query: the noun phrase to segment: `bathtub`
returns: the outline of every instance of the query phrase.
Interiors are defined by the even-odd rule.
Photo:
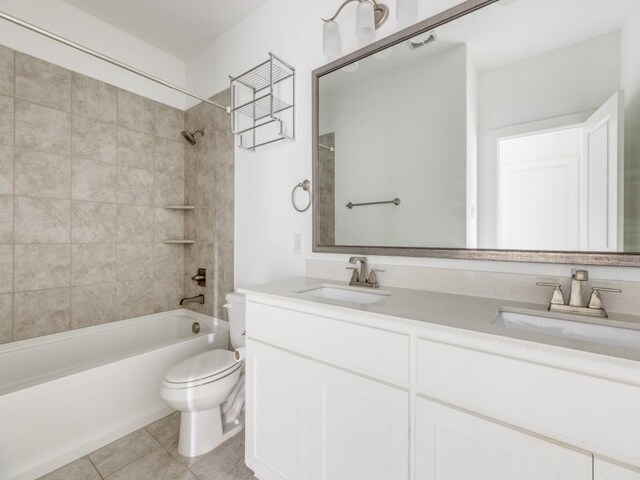
[[[172,412],[159,396],[161,380],[166,371],[182,359],[213,348],[227,348],[229,343],[228,323],[187,310],[175,310],[12,343],[0,346],[0,479],[34,479],[111,442]],[[200,323],[200,333],[194,334],[191,328],[194,322]]]

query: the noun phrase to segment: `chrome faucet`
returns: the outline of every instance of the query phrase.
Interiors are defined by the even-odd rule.
[[[376,272],[384,272],[384,270],[378,269],[372,269],[369,273],[368,268],[368,262],[366,257],[351,257],[348,263],[355,265],[352,267],[350,266],[345,268],[353,271],[350,282],[350,286],[358,286],[370,288],[378,288],[379,286],[377,279]],[[360,262],[360,269],[356,266]]]
[[[205,302],[205,299],[204,294],[199,294],[199,295],[192,297],[186,297],[181,299],[179,303],[180,307],[181,306],[193,303],[202,304],[206,303]]]
[[[563,296],[561,284],[554,283],[538,282],[537,285],[555,288],[548,309],[554,311],[607,318],[608,315],[602,302],[601,292],[615,292],[620,293],[622,290],[614,288],[592,287],[592,290],[589,302],[586,302],[583,292],[583,283],[589,280],[588,271],[584,270],[576,270],[572,272],[571,283],[571,289],[569,303],[566,304]]]

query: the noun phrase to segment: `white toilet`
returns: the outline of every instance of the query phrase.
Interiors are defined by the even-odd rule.
[[[235,434],[243,428],[241,414],[244,403],[244,384],[243,361],[237,361],[233,351],[216,349],[190,357],[177,364],[166,374],[161,386],[161,396],[172,408],[181,411],[181,418],[178,450],[180,454],[189,457],[199,456],[213,449]],[[245,315],[245,299],[243,294],[231,293],[226,296],[232,348],[244,347]]]

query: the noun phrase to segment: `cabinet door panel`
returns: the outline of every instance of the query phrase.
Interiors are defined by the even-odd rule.
[[[419,398],[416,407],[416,480],[592,480],[592,456],[509,428],[497,423],[433,402]]]
[[[308,421],[309,404],[308,399],[309,388],[308,379],[309,361],[295,355],[247,339],[246,350],[247,373],[246,380],[247,406],[246,411],[246,462],[262,480],[280,479],[287,480],[301,480],[308,479]]]
[[[311,479],[316,480],[400,480],[408,479],[409,451],[409,399],[408,392],[353,374],[312,362],[311,367]]]
[[[640,468],[635,468],[612,463],[606,461],[596,457],[594,464],[594,480],[640,480]]]

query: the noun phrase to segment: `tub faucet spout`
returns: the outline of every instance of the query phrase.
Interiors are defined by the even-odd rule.
[[[203,304],[205,303],[205,299],[203,294],[201,294],[196,296],[190,297],[186,297],[181,299],[179,305],[181,306],[186,305],[192,303]]]

